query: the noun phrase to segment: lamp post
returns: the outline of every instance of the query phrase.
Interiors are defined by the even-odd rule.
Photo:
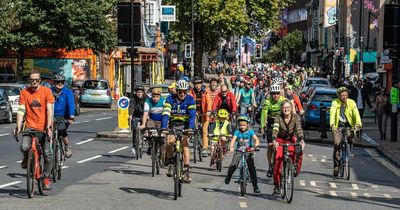
[[[363,74],[363,25],[362,27],[363,21],[363,9],[364,11],[363,5],[363,1],[359,0],[359,41],[358,39],[359,43],[359,78],[362,78]]]
[[[194,0],[191,0],[191,46],[192,44],[191,51],[192,49],[191,56],[191,65],[190,63],[191,68],[191,72],[190,73],[192,77],[194,74],[194,58],[195,50],[194,52],[195,47],[194,38]]]

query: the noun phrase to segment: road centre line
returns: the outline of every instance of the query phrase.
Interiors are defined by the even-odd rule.
[[[313,155],[312,154],[308,154],[308,157],[313,157]]]
[[[0,169],[7,168],[7,166],[0,166]]]
[[[88,161],[102,157],[102,155],[99,155],[89,158],[79,161],[77,161],[77,163],[81,163],[88,162]]]
[[[239,204],[241,208],[247,208],[248,207],[246,202],[240,201]]]
[[[106,118],[102,118],[94,119],[97,121],[109,119],[113,118],[111,117],[104,117]]]
[[[76,145],[80,145],[94,140],[95,139],[91,138],[77,143],[76,144]]]
[[[314,181],[310,181],[310,185],[314,187],[316,187],[316,182]]]
[[[0,189],[10,186],[15,185],[23,182],[21,181],[16,181],[9,183],[1,185],[0,184]]]
[[[7,136],[11,134],[12,133],[6,133],[4,134],[0,134],[0,137],[5,136]]]
[[[88,123],[89,121],[88,119],[87,121],[83,121],[84,123]]]
[[[353,197],[357,197],[358,196],[356,192],[350,192],[351,196]]]
[[[325,163],[326,161],[326,159],[321,159],[321,162]]]
[[[337,188],[337,185],[336,184],[331,182],[330,184],[331,188]]]
[[[126,146],[124,147],[110,151],[111,152],[107,152],[110,154],[123,150],[128,148],[130,147]]]
[[[62,166],[62,170],[63,169],[69,168],[69,166]]]
[[[330,195],[336,197],[337,195],[338,194],[334,191],[329,191]]]
[[[299,180],[301,186],[306,186],[305,180]]]
[[[359,188],[357,184],[352,184],[352,188],[355,190],[359,190]]]

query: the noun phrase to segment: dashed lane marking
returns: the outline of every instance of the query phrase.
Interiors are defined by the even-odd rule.
[[[350,192],[351,196],[355,198],[356,197],[358,196],[356,192]]]
[[[239,206],[242,208],[247,208],[248,206],[245,200],[245,197],[239,196]]]
[[[20,160],[16,162],[17,164],[22,162],[22,160]]]
[[[337,188],[337,187],[336,183],[332,183],[332,181],[330,184],[331,188]]]
[[[326,162],[326,159],[321,159],[321,162],[324,163]]]
[[[89,121],[88,119],[87,121],[83,121],[84,123],[88,123]]]
[[[76,145],[79,145],[90,142],[94,140],[92,137],[91,139],[89,139],[76,143]]]
[[[316,187],[316,182],[314,181],[310,181],[310,185],[314,187]]]
[[[6,133],[4,134],[0,134],[0,137],[5,136],[7,136],[11,134],[12,133]]]
[[[94,119],[97,121],[105,120],[113,118],[111,117],[104,117],[106,118],[102,118]]]
[[[21,181],[16,181],[9,183],[1,185],[0,184],[0,189],[10,186],[15,185],[23,182]]]
[[[334,191],[329,191],[330,195],[336,197],[337,197],[337,193]]]
[[[7,166],[0,166],[0,169],[7,168]]]
[[[316,158],[312,158],[312,161],[315,162],[318,160]]]
[[[300,185],[302,186],[306,186],[305,180],[299,180]]]
[[[111,151],[107,153],[111,154],[128,148],[130,147],[127,146],[114,150]]]
[[[99,155],[89,158],[79,161],[77,161],[78,164],[90,161],[91,160],[96,159],[102,157],[102,155]]]
[[[313,155],[312,154],[308,154],[308,157],[313,157]]]
[[[62,166],[62,170],[63,169],[69,168],[69,166]]]
[[[328,156],[324,155],[321,157],[326,159],[327,157]]]
[[[359,188],[357,184],[352,184],[352,188],[355,190],[359,190]]]
[[[81,122],[73,122],[73,124],[79,124],[83,122]]]

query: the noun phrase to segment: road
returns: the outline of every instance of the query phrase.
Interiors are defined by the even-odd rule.
[[[302,172],[295,180],[295,188],[294,199],[291,205],[271,194],[273,189],[272,180],[265,176],[267,169],[265,143],[256,156],[256,164],[261,194],[252,194],[252,187],[248,185],[248,195],[244,197],[239,197],[238,184],[234,183],[235,176],[229,185],[225,185],[223,181],[232,155],[225,158],[223,171],[219,172],[209,167],[209,159],[200,163],[191,163],[193,178],[192,184],[183,184],[183,197],[173,201],[173,180],[165,176],[165,169],[161,170],[162,174],[151,178],[151,159],[146,155],[138,161],[132,158],[128,142],[118,141],[99,141],[94,138],[98,131],[113,130],[116,125],[116,111],[113,112],[90,112],[83,114],[76,119],[78,123],[71,126],[70,135],[73,151],[73,157],[67,160],[62,179],[53,185],[54,189],[43,196],[36,195],[33,199],[28,199],[25,190],[25,183],[24,172],[16,162],[20,160],[19,145],[7,134],[11,128],[6,124],[0,124],[0,209],[161,209],[270,209],[400,209],[400,178],[375,159],[381,158],[371,149],[355,148],[351,172],[352,177],[349,181],[338,178],[332,178],[332,149],[330,145],[308,144],[305,151]]]

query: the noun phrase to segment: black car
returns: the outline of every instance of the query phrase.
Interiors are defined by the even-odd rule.
[[[6,90],[0,88],[0,121],[4,121],[9,124],[13,122],[13,117],[11,105],[9,102],[8,95],[7,97]]]

